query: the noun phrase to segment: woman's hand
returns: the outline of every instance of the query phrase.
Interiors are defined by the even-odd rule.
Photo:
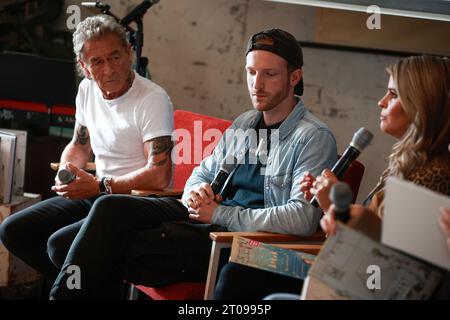
[[[300,191],[303,192],[304,196],[304,198],[308,201],[312,201],[310,200],[314,197],[313,196],[310,191],[310,190],[313,186],[313,184],[316,180],[317,179],[313,176],[307,171],[303,173],[303,176],[301,180],[300,181]]]
[[[375,212],[361,205],[352,205],[350,209],[350,219],[347,223],[348,226],[359,231],[376,240],[380,239],[381,231],[381,219],[377,216]],[[321,227],[324,232],[328,235],[335,235],[336,231],[336,221],[334,211],[334,205],[331,205],[329,209],[322,218],[320,222]]]
[[[450,252],[450,208],[441,208],[441,214],[439,218],[439,224],[446,238],[446,242],[449,250]]]
[[[329,193],[331,188],[338,180],[336,176],[328,169],[323,170],[321,175],[316,178],[315,181],[308,180],[311,185],[309,189],[309,193],[313,195],[317,200],[321,209],[325,212],[330,208],[331,202],[329,198]]]

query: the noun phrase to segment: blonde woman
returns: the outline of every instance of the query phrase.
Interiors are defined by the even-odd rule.
[[[349,225],[359,229],[375,239],[379,238],[383,213],[384,185],[387,177],[394,176],[410,181],[446,195],[450,195],[450,157],[447,150],[450,137],[450,60],[446,58],[423,56],[416,56],[403,59],[386,69],[390,75],[387,91],[385,95],[378,103],[381,110],[380,119],[380,130],[398,139],[394,145],[389,160],[388,168],[383,172],[378,183],[369,195],[365,202],[367,206],[353,205]],[[314,194],[318,199],[319,203],[324,212],[328,211],[330,204],[328,197],[328,191],[337,180],[331,171],[326,170],[316,179],[309,174],[305,174],[300,186],[306,198],[311,198]],[[331,234],[336,230],[333,214],[326,214],[321,221],[321,225],[324,231]]]

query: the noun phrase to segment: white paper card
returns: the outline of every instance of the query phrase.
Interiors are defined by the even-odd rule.
[[[450,197],[435,192],[410,182],[391,177],[386,182],[385,203],[382,234],[382,243],[445,269],[450,270],[450,252],[446,242],[446,238],[439,225],[438,218],[441,213],[439,207],[450,207]]]

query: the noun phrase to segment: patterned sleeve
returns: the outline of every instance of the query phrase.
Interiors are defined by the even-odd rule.
[[[441,193],[445,195],[450,195],[450,157],[434,159],[416,170],[407,177],[407,180],[411,181],[417,184],[425,187],[436,192]]]

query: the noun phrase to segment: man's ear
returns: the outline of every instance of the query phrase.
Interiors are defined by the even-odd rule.
[[[293,71],[290,76],[290,82],[291,86],[295,87],[300,81],[302,77],[302,71],[301,69],[297,69]]]
[[[78,62],[83,72],[84,76],[88,79],[92,79],[91,75],[86,65],[82,60],[78,60]]]
[[[133,62],[133,50],[131,44],[128,44],[126,51],[129,56],[130,64],[134,63]]]

